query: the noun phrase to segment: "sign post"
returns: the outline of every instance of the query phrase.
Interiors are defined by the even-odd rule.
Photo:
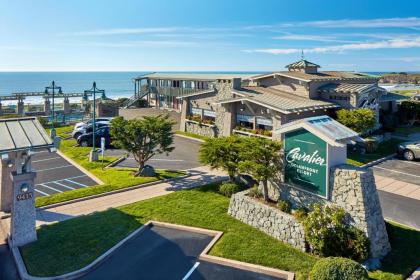
[[[101,137],[101,151],[102,161],[102,165],[103,167],[104,160],[105,144],[105,138],[103,137]]]

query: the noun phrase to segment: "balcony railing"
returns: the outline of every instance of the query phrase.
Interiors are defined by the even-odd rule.
[[[272,132],[268,130],[255,130],[242,128],[240,129],[233,129],[233,133],[239,135],[250,137],[259,137],[261,138],[272,139]]]

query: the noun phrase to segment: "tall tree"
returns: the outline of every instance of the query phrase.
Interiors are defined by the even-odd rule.
[[[201,146],[199,153],[200,162],[204,164],[209,165],[213,168],[221,168],[228,172],[229,178],[232,183],[235,179],[238,173],[238,165],[241,159],[241,154],[243,147],[243,139],[237,136],[228,136],[230,137],[211,138],[207,139]]]
[[[263,185],[263,192],[264,200],[269,201],[268,192],[268,180],[278,177],[281,173],[283,169],[283,163],[281,155],[281,151],[282,143],[262,138],[251,137],[246,139],[241,156],[242,160],[239,164],[239,170],[250,174],[256,180]]]
[[[174,149],[173,145],[173,134],[172,129],[173,121],[169,120],[169,115],[164,116],[160,115],[159,116],[147,117],[141,119],[125,120],[121,117],[115,118],[111,123],[110,133],[113,140],[114,145],[133,154],[134,159],[138,162],[139,166],[135,176],[139,176],[148,160],[155,155],[164,153],[168,154]]]

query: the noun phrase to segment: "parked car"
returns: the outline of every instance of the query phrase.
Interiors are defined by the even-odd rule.
[[[73,130],[72,135],[72,137],[76,139],[81,135],[85,133],[89,133],[93,131],[93,125],[91,124],[87,126],[83,126]],[[109,123],[105,123],[99,122],[100,123],[96,123],[96,129],[98,129],[104,127],[109,127]]]
[[[404,158],[406,160],[412,161],[412,160],[416,159],[420,159],[420,142],[416,141],[414,142],[409,142],[401,143],[398,147],[398,154]]]
[[[105,138],[105,144],[106,148],[111,146],[111,141],[112,141],[110,133],[109,126],[105,126],[95,131],[95,145],[96,147],[100,147],[102,137]],[[93,133],[92,131],[81,135],[77,138],[77,142],[79,146],[86,147],[91,147],[93,143]]]
[[[92,124],[93,123],[93,119],[91,119],[85,122],[80,122],[75,124],[74,129],[75,130],[82,127],[85,127]],[[109,124],[111,122],[113,118],[111,117],[103,117],[99,118],[96,118],[96,123],[102,123]]]

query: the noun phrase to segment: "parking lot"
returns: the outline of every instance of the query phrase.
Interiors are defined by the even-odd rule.
[[[395,179],[404,182],[409,183],[416,184],[420,185],[420,161],[408,161],[404,160],[394,157],[394,158],[384,161],[372,167],[375,174],[386,177]]]
[[[153,225],[138,234],[121,247],[110,256],[101,264],[81,279],[146,279],[220,279],[218,280],[229,279],[269,280],[280,279],[266,274],[254,272],[225,265],[216,264],[198,259],[200,254],[212,240],[214,237],[205,234]]]
[[[186,170],[203,165],[198,162],[198,154],[199,148],[201,143],[195,140],[190,139],[182,137],[176,135],[174,138],[174,144],[175,148],[168,156],[164,154],[157,155],[149,160],[147,164],[152,166],[157,169],[180,170]],[[131,155],[128,158],[118,164],[116,167],[124,167],[137,168],[138,164]],[[123,156],[126,152],[122,150],[114,149],[116,150],[107,150],[105,155],[119,156]]]
[[[35,192],[37,197],[41,196],[45,196],[94,185],[98,184],[85,174],[63,158],[58,153],[51,153],[46,150],[37,152],[32,157],[32,168],[37,172],[37,176],[35,180]]]

